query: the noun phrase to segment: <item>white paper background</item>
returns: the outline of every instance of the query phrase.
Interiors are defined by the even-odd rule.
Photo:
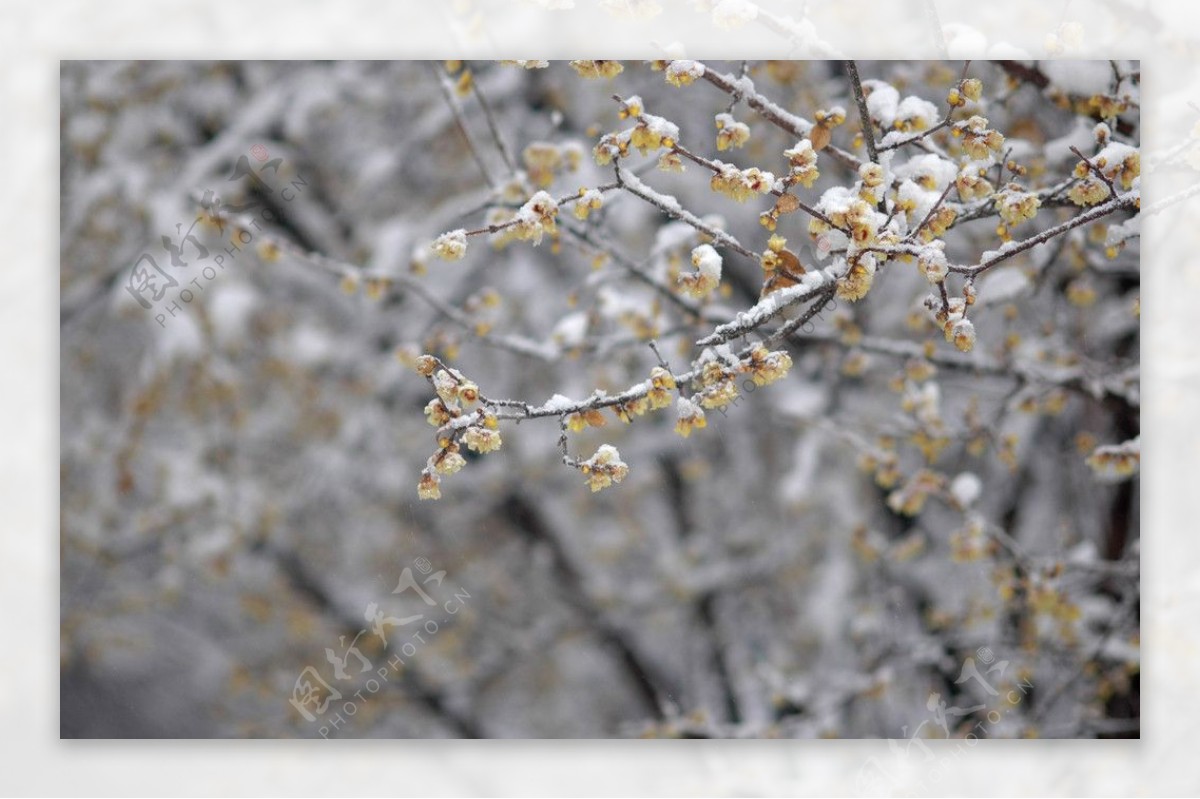
[[[886,755],[886,742],[340,742],[59,742],[58,737],[58,439],[57,147],[59,58],[486,58],[655,57],[679,52],[703,58],[786,57],[928,58],[1073,56],[1142,58],[1144,146],[1151,151],[1185,141],[1200,118],[1200,17],[1190,4],[1139,0],[1009,0],[988,3],[942,0],[738,2],[765,13],[733,30],[716,25],[708,3],[679,0],[470,0],[318,3],[311,0],[227,3],[205,0],[7,3],[0,12],[0,147],[6,188],[0,222],[6,247],[0,273],[0,341],[4,342],[3,388],[0,392],[0,643],[0,791],[20,793],[113,794],[559,795],[854,795],[856,776],[871,755]],[[944,770],[920,776],[931,789],[950,795],[1197,795],[1200,770],[1193,751],[1200,733],[1200,545],[1194,467],[1200,446],[1200,356],[1191,327],[1200,279],[1200,199],[1192,197],[1144,221],[1143,358],[1145,508],[1143,554],[1144,739],[1139,742],[984,742],[955,754],[950,740]],[[1143,208],[1200,180],[1200,172],[1184,165],[1143,183]],[[789,38],[766,24],[786,13],[799,23]]]

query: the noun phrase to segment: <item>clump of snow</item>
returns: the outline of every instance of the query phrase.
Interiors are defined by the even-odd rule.
[[[680,133],[677,125],[661,116],[645,113],[640,114],[640,122],[651,132],[658,137],[678,141]]]
[[[692,262],[706,279],[713,281],[720,281],[722,272],[722,259],[719,253],[709,244],[704,244],[692,250]]]
[[[923,186],[930,191],[936,192],[935,197],[958,176],[958,167],[954,162],[935,154],[920,154],[909,159],[904,163],[896,166],[894,171],[897,177],[908,179],[924,184],[933,184]]]
[[[703,411],[695,403],[688,399],[680,396],[676,401],[676,415],[677,419],[692,419],[703,415]]]
[[[918,131],[927,129],[934,126],[939,120],[938,108],[931,102],[916,96],[908,96],[896,107],[895,116],[897,121],[907,123],[914,129]]]
[[[877,121],[883,129],[891,129],[896,121],[900,100],[898,89],[883,81],[874,79],[862,81],[864,93],[868,93],[866,99],[867,108],[871,118]]]
[[[703,76],[704,72],[704,66],[697,61],[684,59],[672,61],[666,68],[666,76],[669,82],[689,82]]]
[[[578,404],[573,400],[561,394],[556,393],[548,400],[543,404],[542,409],[546,411],[558,413],[563,412],[573,407]]]
[[[978,499],[982,492],[982,483],[978,476],[970,472],[962,472],[952,480],[949,488],[951,494],[960,507],[965,508],[970,507]]]

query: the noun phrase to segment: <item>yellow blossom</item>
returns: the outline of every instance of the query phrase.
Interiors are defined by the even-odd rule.
[[[430,499],[436,500],[442,496],[439,489],[440,479],[437,475],[429,472],[423,472],[420,479],[418,487],[418,492],[419,498],[423,500]]]
[[[583,78],[612,78],[619,74],[623,71],[623,66],[619,61],[609,60],[572,60],[569,65]]]

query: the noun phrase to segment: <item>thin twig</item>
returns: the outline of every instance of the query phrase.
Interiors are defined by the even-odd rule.
[[[750,259],[757,261],[759,256],[742,245],[731,235],[704,222],[698,217],[678,204],[655,192],[618,164],[615,168],[618,182],[627,191],[654,206],[664,213],[693,227],[713,239],[714,244],[727,247]]]
[[[461,106],[454,94],[453,90],[436,66],[432,66],[434,77],[454,117],[457,127],[469,150],[489,186],[494,189],[498,185],[491,174],[466,125]]]
[[[1097,220],[1117,211],[1136,207],[1136,198],[1126,195],[1113,199],[1076,216],[1066,222],[1048,229],[1037,235],[1016,243],[1012,243],[999,253],[972,266],[950,266],[949,271],[974,276],[987,271],[1002,262],[1020,253],[1052,239],[1074,228]]]
[[[747,104],[770,123],[799,138],[807,137],[812,127],[813,123],[796,116],[759,93],[746,89],[747,79],[739,80],[712,70],[701,64],[703,71],[702,78],[728,94],[740,93]],[[850,169],[856,172],[863,162],[851,153],[829,143],[822,151],[830,153],[834,158]]]
[[[851,85],[861,122],[863,138],[867,149],[869,158],[872,163],[878,164],[879,162],[874,133],[874,125],[871,119],[855,62],[851,60],[845,60],[844,66]]]
[[[473,79],[471,83],[472,92],[483,111],[486,122],[494,142],[504,161],[510,175],[516,174],[517,170],[515,160],[497,125],[489,102],[479,86],[477,81]]]

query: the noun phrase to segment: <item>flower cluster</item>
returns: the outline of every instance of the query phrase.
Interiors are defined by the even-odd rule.
[[[621,459],[619,451],[611,445],[605,444],[600,446],[595,454],[587,460],[580,463],[578,467],[587,477],[588,484],[592,491],[596,492],[615,483],[620,483],[628,474],[629,468]]]
[[[522,152],[522,161],[529,179],[537,186],[543,188],[549,187],[557,175],[563,172],[575,172],[582,162],[584,150],[576,141],[561,145],[540,141],[529,143]]]
[[[643,154],[662,148],[670,149],[675,146],[679,136],[679,130],[677,126],[661,117],[649,114],[643,114],[638,117],[638,122],[630,132],[630,143]]]
[[[714,358],[706,361],[702,367],[698,379],[699,389],[695,396],[700,405],[707,409],[721,408],[735,401],[739,395],[736,380],[736,372]]]
[[[1126,190],[1131,189],[1135,179],[1140,176],[1140,154],[1137,148],[1121,143],[1113,142],[1104,147],[1093,159],[1093,163],[1107,177]]]
[[[768,275],[768,278],[780,276],[794,284],[807,271],[796,255],[786,248],[787,239],[777,234],[770,236],[767,250],[760,255],[760,263],[765,273],[783,273],[780,275]],[[782,284],[776,288],[783,288]]]
[[[938,116],[938,109],[933,103],[915,96],[908,96],[898,104],[892,128],[905,133],[920,132],[933,126]]]
[[[556,230],[556,217],[558,210],[557,202],[545,191],[538,191],[517,211],[512,229],[513,236],[518,239],[531,241],[536,245],[540,243],[544,234],[554,234]]]
[[[1118,445],[1107,445],[1097,447],[1086,459],[1087,465],[1101,478],[1114,481],[1128,478],[1137,472],[1140,465],[1140,436]]]
[[[784,155],[788,158],[790,170],[787,180],[789,184],[797,183],[809,189],[820,175],[817,165],[818,155],[810,140],[800,140],[790,149],[784,151]]]
[[[885,176],[883,167],[874,163],[864,163],[859,169],[860,178],[858,195],[861,200],[873,204],[878,202],[882,197],[883,190],[885,186]]]
[[[982,97],[983,84],[979,79],[971,78],[961,81],[956,87],[951,89],[947,97],[947,103],[954,108],[963,107],[968,101],[979,102]]]
[[[613,78],[620,74],[624,68],[620,61],[612,60],[571,60],[570,65],[581,77],[593,79],[598,78]]]
[[[678,87],[689,85],[696,79],[704,75],[704,65],[692,60],[673,60],[665,67],[665,80],[672,85]]]
[[[712,177],[710,185],[713,190],[726,195],[739,202],[743,202],[754,196],[769,193],[774,186],[775,178],[772,173],[762,171],[755,167],[743,170],[732,165],[716,162],[719,169]]]
[[[731,148],[741,148],[750,138],[750,127],[745,123],[736,121],[731,114],[727,113],[716,114],[715,123],[718,131],[717,142],[717,149],[723,151]]]
[[[603,196],[601,192],[595,189],[581,188],[579,191],[579,198],[574,203],[573,208],[573,212],[576,217],[581,220],[587,219],[591,212],[600,209],[603,205]]]
[[[471,450],[482,454],[498,450],[502,443],[496,416],[483,406],[468,415],[465,410],[481,400],[478,386],[456,370],[443,367],[438,359],[425,353],[413,361],[414,369],[429,380],[437,396],[426,405],[425,414],[429,423],[437,428],[437,450],[429,458],[417,486],[420,499],[440,499],[440,476],[456,474],[467,463],[461,454],[460,442]]]
[[[660,366],[655,366],[651,372],[650,387],[646,396],[651,409],[656,410],[668,407],[671,403],[671,391],[675,390],[677,386],[674,376],[666,369]]]
[[[440,234],[431,246],[432,251],[441,258],[448,261],[459,260],[464,256],[467,248],[466,232],[463,228]]]
[[[790,355],[784,351],[769,351],[765,346],[759,345],[752,350],[743,362],[742,367],[743,371],[748,374],[756,386],[766,386],[784,377],[793,365]]]
[[[977,164],[968,164],[962,168],[955,179],[956,190],[963,200],[969,200],[990,197],[994,192],[994,188],[990,181],[985,177],[985,168]]]
[[[700,298],[707,296],[719,285],[722,272],[722,258],[711,245],[704,244],[697,247],[692,251],[691,261],[698,271],[693,273],[681,274],[678,279],[681,289],[690,296]]]
[[[987,129],[988,119],[975,115],[964,121],[955,124],[952,128],[952,135],[962,139],[961,145],[965,153],[971,158],[978,161],[990,160],[993,154],[1001,151],[1004,145],[1005,138],[999,131]]]
[[[948,263],[944,251],[944,242],[937,241],[921,249],[917,261],[918,269],[930,283],[937,284],[943,281],[948,274]]]
[[[865,297],[872,287],[876,272],[877,262],[875,256],[870,253],[859,253],[851,258],[849,265],[844,275],[838,279],[836,293],[837,297],[850,301],[856,301]]]
[[[565,422],[567,428],[573,432],[580,432],[589,427],[601,427],[605,425],[605,419],[599,410],[595,409],[586,409],[568,415]]]
[[[1076,205],[1084,207],[1098,204],[1108,199],[1111,193],[1107,185],[1097,179],[1089,177],[1073,185],[1068,191],[1067,196]]]
[[[676,400],[676,423],[674,429],[676,433],[685,438],[689,436],[694,429],[703,429],[707,423],[704,412],[697,404],[686,398],[681,397]]]
[[[974,326],[965,316],[968,303],[964,297],[952,297],[945,303],[935,294],[926,296],[925,305],[934,315],[934,319],[938,327],[943,333],[945,340],[952,343],[962,352],[968,352],[973,349],[976,338]]]
[[[1018,184],[1009,184],[1003,191],[997,194],[995,201],[997,210],[1006,224],[1011,227],[1016,225],[1026,220],[1033,219],[1042,203],[1036,194],[1023,191]]]

